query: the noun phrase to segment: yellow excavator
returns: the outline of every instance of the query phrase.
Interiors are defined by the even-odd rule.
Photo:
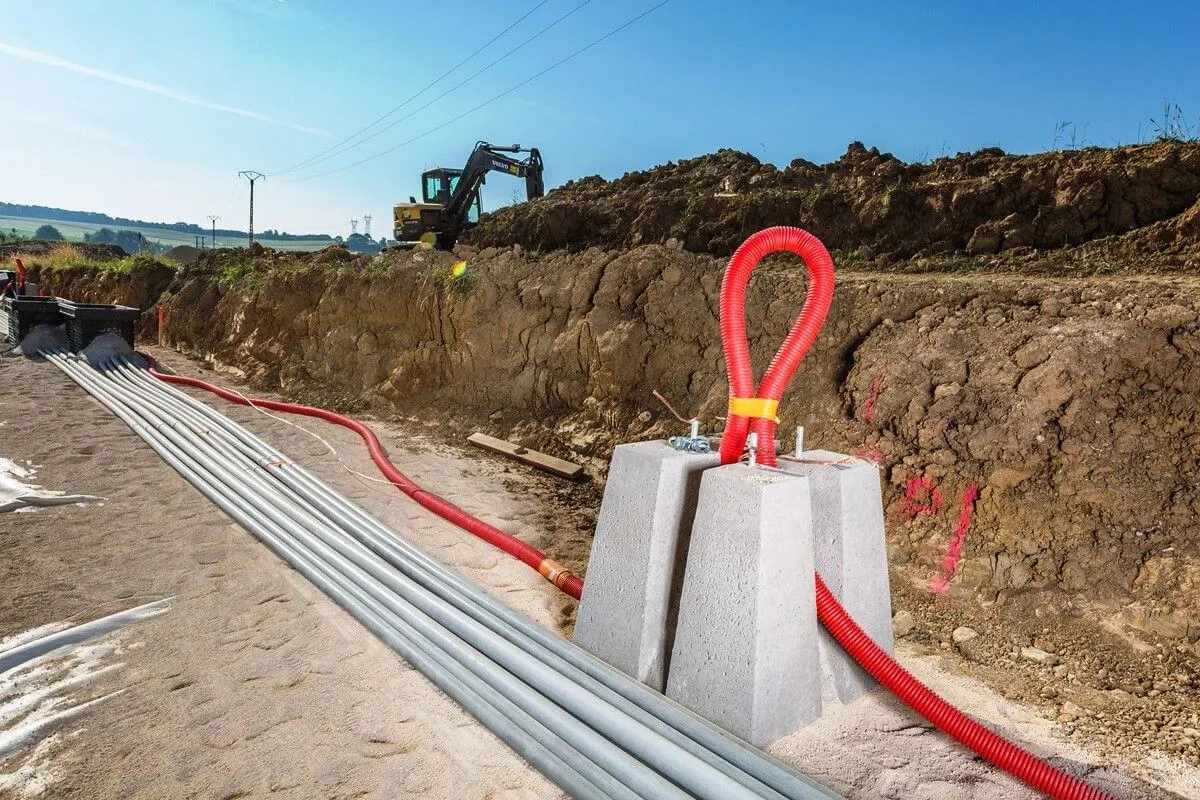
[[[461,233],[477,224],[481,210],[480,188],[490,170],[525,178],[527,199],[541,198],[544,194],[543,165],[538,148],[523,148],[519,145],[500,146],[479,140],[463,169],[437,168],[422,173],[423,203],[410,196],[408,203],[397,204],[394,209],[394,237],[399,243],[414,245],[423,243],[441,250],[451,250]],[[527,154],[522,160],[508,154]]]

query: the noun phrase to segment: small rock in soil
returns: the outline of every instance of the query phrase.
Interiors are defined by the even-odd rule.
[[[899,638],[906,636],[916,627],[916,621],[912,614],[906,610],[901,610],[894,615],[892,622],[894,635]]]

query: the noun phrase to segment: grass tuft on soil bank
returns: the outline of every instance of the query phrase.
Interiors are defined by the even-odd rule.
[[[44,274],[75,272],[95,272],[101,275],[128,275],[138,267],[164,266],[172,272],[177,272],[180,268],[179,264],[171,260],[146,254],[126,256],[112,259],[102,259],[89,256],[72,244],[60,244],[45,253],[23,252],[14,253],[14,258],[21,259],[27,268],[39,270]]]

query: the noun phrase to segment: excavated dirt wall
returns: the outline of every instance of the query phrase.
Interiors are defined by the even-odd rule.
[[[1200,391],[1200,294],[1192,277],[1057,279],[982,274],[896,275],[844,271],[840,275],[830,319],[781,406],[782,432],[804,423],[812,446],[868,455],[881,461],[887,492],[890,558],[898,576],[922,588],[938,572],[969,485],[980,489],[951,593],[983,602],[1095,608],[1117,629],[1190,642],[1200,638],[1199,429],[1196,398]],[[658,388],[685,414],[700,413],[709,432],[718,429],[726,390],[715,312],[723,260],[659,245],[618,252],[596,250],[531,257],[519,249],[401,254],[374,261],[345,256],[239,272],[209,264],[183,270],[158,300],[167,312],[163,341],[263,387],[312,402],[389,414],[422,414],[455,435],[477,428],[583,459],[599,478],[615,443],[683,431],[650,393]],[[755,361],[761,371],[785,334],[806,289],[803,266],[780,258],[761,266],[750,286],[748,316]],[[465,254],[471,265],[462,279],[448,278],[450,265]],[[106,299],[99,285],[88,298]]]

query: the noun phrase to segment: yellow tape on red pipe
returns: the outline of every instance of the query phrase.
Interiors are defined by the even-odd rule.
[[[779,401],[771,398],[743,398],[729,397],[728,413],[732,416],[737,416],[768,419],[778,423],[777,412]]]

